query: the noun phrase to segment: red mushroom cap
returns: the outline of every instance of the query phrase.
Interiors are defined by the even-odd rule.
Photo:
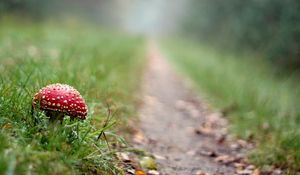
[[[53,111],[63,112],[63,113],[68,115],[71,117],[77,117],[81,119],[85,119],[87,115],[88,111],[87,106],[84,100],[80,94],[76,89],[71,86],[64,84],[51,84],[39,90],[39,92],[34,95],[33,101],[33,105],[35,108],[38,103],[39,103],[39,105],[40,109],[44,110]]]

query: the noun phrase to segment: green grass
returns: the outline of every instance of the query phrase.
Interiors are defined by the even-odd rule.
[[[240,137],[247,138],[254,137],[254,140],[257,144],[257,148],[250,156],[252,161],[258,165],[272,164],[282,168],[286,168],[292,174],[300,170],[300,109],[299,104],[300,100],[300,85],[298,75],[281,75],[275,72],[269,63],[263,61],[252,57],[252,55],[240,54],[234,54],[218,50],[189,41],[179,40],[180,41],[166,42],[164,48],[171,60],[175,62],[178,69],[189,76],[200,90],[205,93],[210,102],[220,109],[228,112],[228,116],[231,123],[231,131]]]
[[[134,115],[134,109],[139,86],[140,77],[143,66],[144,42],[141,38],[129,36],[120,33],[105,31],[94,26],[70,24],[58,24],[42,23],[38,24],[18,21],[0,21],[0,134],[0,174],[58,174],[122,174],[121,166],[115,157],[114,152],[124,146],[123,138],[115,134],[120,127],[125,127],[127,118]],[[53,126],[41,111],[36,111],[31,115],[31,101],[34,94],[41,88],[51,83],[64,83],[75,87],[85,99],[89,108],[88,120],[82,121],[70,121],[67,117],[64,121],[63,125]],[[107,116],[107,104],[114,113],[114,118],[107,127],[102,128]],[[109,150],[104,139],[96,140],[101,130],[105,130],[112,150]],[[114,122],[119,127],[110,127]]]

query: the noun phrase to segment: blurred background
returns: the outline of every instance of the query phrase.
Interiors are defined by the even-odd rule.
[[[126,30],[130,32],[149,34],[155,34],[168,33],[174,29],[176,24],[179,22],[179,17],[182,13],[186,3],[184,0],[175,0],[170,3],[166,1],[156,0],[147,1],[143,0],[113,0],[109,1],[105,0],[88,0],[84,1],[76,0],[56,0],[52,1],[42,0],[2,0],[0,4],[1,15],[16,15],[25,18],[33,19],[37,21],[50,20],[79,20],[114,28],[120,30]]]
[[[30,19],[38,21],[49,20],[77,20],[85,21],[132,32],[153,35],[179,34],[196,39],[202,42],[208,42],[227,49],[240,49],[266,55],[266,58],[277,64],[291,68],[298,68],[300,64],[299,56],[300,38],[300,26],[299,22],[300,18],[300,3],[296,0],[252,0],[248,1],[232,0],[227,1],[217,0],[174,0],[170,2],[162,0],[87,0],[83,1],[77,0],[55,0],[51,1],[43,0],[1,0],[0,5],[0,13],[1,17],[11,15],[18,16],[24,19]]]

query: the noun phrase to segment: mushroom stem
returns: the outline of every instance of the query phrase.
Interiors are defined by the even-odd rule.
[[[46,116],[50,117],[49,118],[49,120],[52,124],[53,123],[57,121],[60,121],[61,125],[63,123],[64,115],[62,112],[54,111],[48,111],[50,110],[46,111]]]

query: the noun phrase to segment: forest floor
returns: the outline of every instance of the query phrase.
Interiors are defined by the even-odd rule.
[[[144,97],[143,104],[139,112],[140,116],[140,129],[134,137],[134,141],[138,147],[145,149],[151,152],[157,158],[159,172],[163,175],[169,175],[195,174],[199,175],[214,174],[249,174],[260,173],[253,165],[250,165],[244,155],[253,145],[250,144],[243,140],[233,140],[227,133],[227,121],[223,118],[221,113],[210,109],[208,104],[191,88],[183,78],[177,75],[154,43],[151,43],[149,47],[148,62],[148,67],[145,73],[143,88]]]

